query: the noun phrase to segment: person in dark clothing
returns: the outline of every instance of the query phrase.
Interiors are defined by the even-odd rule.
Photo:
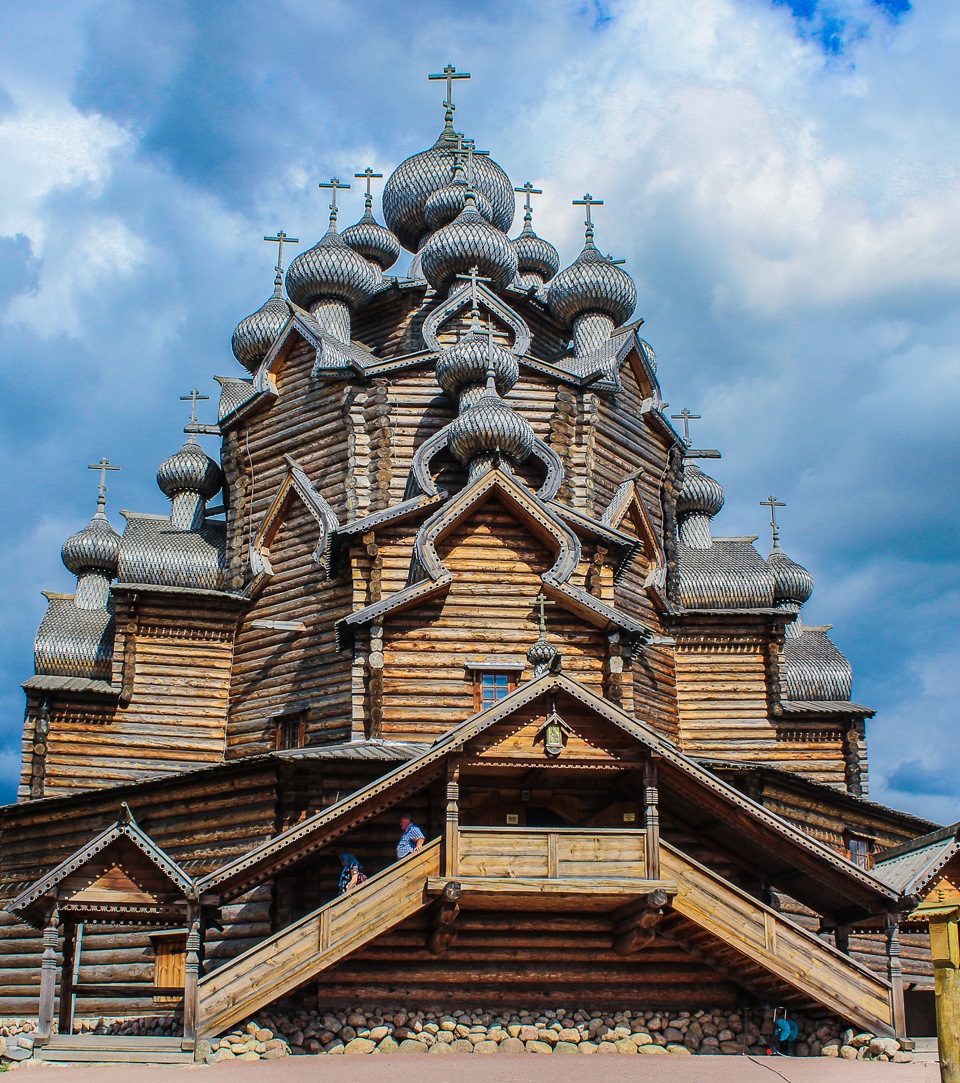
[[[364,883],[367,878],[360,863],[356,857],[349,853],[341,853],[340,858],[342,868],[339,880],[339,894],[344,895],[349,893]]]

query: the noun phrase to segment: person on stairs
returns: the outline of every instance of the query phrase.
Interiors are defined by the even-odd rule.
[[[367,878],[360,863],[356,857],[349,853],[341,853],[340,858],[342,868],[339,880],[339,895],[348,894],[366,882]]]
[[[400,819],[401,835],[397,845],[397,858],[401,859],[422,849],[425,837],[419,827],[415,825],[409,816],[403,815]]]

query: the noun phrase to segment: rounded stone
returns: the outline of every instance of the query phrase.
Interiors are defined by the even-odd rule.
[[[429,1050],[426,1044],[416,1039],[408,1039],[402,1041],[399,1045],[398,1052],[402,1054],[410,1054],[425,1053]]]
[[[345,1054],[357,1054],[370,1053],[376,1046],[377,1043],[368,1038],[357,1037],[350,1040],[346,1045],[344,1049]]]
[[[498,1047],[498,1051],[504,1053],[520,1053],[524,1052],[524,1042],[517,1037],[513,1036],[509,1036],[499,1043]]]
[[[553,1050],[555,1054],[576,1054],[578,1051],[578,1043],[562,1040],[557,1042]]]
[[[484,1039],[474,1045],[474,1052],[478,1054],[489,1054],[498,1052],[499,1046],[497,1042],[488,1039]]]
[[[541,1040],[530,1040],[525,1042],[525,1051],[529,1053],[540,1054],[548,1054],[552,1052],[553,1048],[549,1043]]]

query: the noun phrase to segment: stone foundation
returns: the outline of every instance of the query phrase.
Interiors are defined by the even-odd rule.
[[[540,1013],[519,1011],[410,1011],[393,1007],[370,1010],[319,1010],[288,1012],[268,1010],[202,1052],[209,1063],[235,1059],[272,1059],[287,1055],[346,1055],[362,1053],[445,1054],[514,1053],[684,1055],[765,1055],[773,1051],[774,1009],[735,1012],[717,1011],[678,1012],[627,1010],[615,1013],[557,1009]],[[789,1056],[823,1056],[903,1062],[911,1059],[895,1040],[856,1030],[833,1018],[788,1015],[798,1023],[799,1038],[781,1049]]]

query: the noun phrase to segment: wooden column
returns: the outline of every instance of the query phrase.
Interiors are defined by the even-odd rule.
[[[838,950],[848,956],[850,952],[849,945],[849,926],[841,924],[837,924],[835,931],[835,944]]]
[[[37,1035],[43,1045],[52,1035],[57,978],[58,913],[55,905],[43,930],[43,947]]]
[[[443,874],[448,877],[458,876],[459,851],[459,764],[452,760],[448,767],[446,795],[446,811],[443,852]]]
[[[660,845],[657,776],[657,768],[655,758],[651,755],[646,762],[644,773],[644,801],[645,853],[646,875],[647,879],[660,880]]]
[[[195,1048],[198,1022],[198,997],[199,965],[201,941],[199,911],[199,904],[189,903],[187,913],[187,926],[188,930],[185,949],[183,1026],[182,1049],[191,1050]]]
[[[899,914],[889,913],[886,916],[886,939],[888,966],[888,976],[891,986],[891,1003],[895,1036],[900,1037],[905,1036],[905,1016],[904,995],[899,934]]]
[[[929,915],[931,952],[934,965],[937,1032],[942,1083],[960,1083],[960,908],[947,912]]]
[[[77,950],[77,923],[68,919],[64,923],[64,935],[60,989],[58,1032],[62,1035],[70,1035],[73,1029],[74,999],[73,992]]]

